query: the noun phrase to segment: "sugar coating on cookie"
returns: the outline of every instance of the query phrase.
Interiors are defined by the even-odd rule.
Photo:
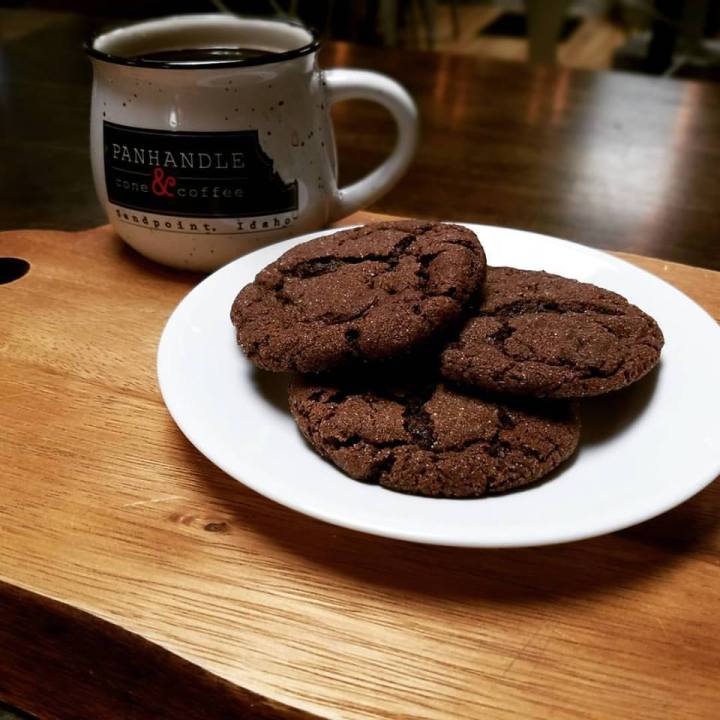
[[[618,294],[595,286],[548,273],[503,267],[488,268],[483,300],[477,312],[467,321],[457,339],[443,351],[441,361],[441,375],[451,380],[489,391],[557,398],[574,398],[597,395],[625,387],[647,374],[658,362],[664,341],[662,333],[655,320]]]
[[[389,489],[426,496],[462,498],[477,497],[521,487],[537,481],[568,458],[578,446],[580,423],[573,405],[562,401],[509,400],[465,394],[435,379],[413,378],[402,382],[354,381],[348,378],[322,381],[305,376],[295,376],[289,387],[290,409],[303,435],[314,449],[354,479],[380,484]]]
[[[237,295],[230,312],[240,347],[257,366],[272,371],[318,372],[367,362],[397,358],[454,329],[462,319],[468,302],[480,291],[485,275],[485,254],[476,236],[468,229],[452,224],[412,221],[397,221],[372,224],[321,237],[294,247],[262,271]]]

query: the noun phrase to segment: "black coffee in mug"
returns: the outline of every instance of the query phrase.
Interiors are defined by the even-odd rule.
[[[245,47],[198,47],[194,48],[168,49],[153,50],[129,56],[128,60],[162,64],[194,64],[224,62],[238,62],[280,54],[274,51],[264,49]]]
[[[92,166],[98,195],[116,232],[132,247],[156,261],[194,270],[210,270],[263,245],[316,230],[374,201],[389,189],[404,171],[413,155],[417,137],[417,112],[410,96],[393,80],[371,72],[344,68],[319,71],[316,57],[318,42],[312,31],[289,21],[239,17],[217,13],[162,18],[112,30],[95,38],[87,48],[94,67],[91,125]],[[374,100],[392,113],[399,129],[395,150],[374,171],[347,187],[338,187],[336,153],[330,113],[332,103],[351,98]]]

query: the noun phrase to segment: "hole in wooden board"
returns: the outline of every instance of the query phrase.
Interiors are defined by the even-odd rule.
[[[30,269],[30,263],[24,259],[12,257],[0,257],[0,284],[5,284],[10,283],[23,277]]]

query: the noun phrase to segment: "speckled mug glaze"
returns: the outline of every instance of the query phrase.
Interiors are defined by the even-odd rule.
[[[367,71],[340,69],[320,71],[317,66],[317,40],[307,28],[288,22],[217,14],[179,16],[144,22],[99,35],[87,47],[94,69],[91,117],[91,156],[97,193],[115,230],[128,244],[151,259],[173,266],[208,271],[256,248],[293,235],[315,230],[377,199],[397,181],[412,160],[417,140],[417,109],[406,91],[392,79]],[[392,154],[368,176],[345,188],[338,188],[336,151],[329,109],[333,102],[352,98],[376,101],[388,109],[398,124],[398,138]],[[269,51],[268,55],[240,60],[158,63],[136,58],[146,52],[190,47],[252,47]]]

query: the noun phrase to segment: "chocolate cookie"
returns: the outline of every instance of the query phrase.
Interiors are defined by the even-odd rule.
[[[462,318],[464,305],[481,287],[485,273],[485,254],[474,233],[457,225],[414,221],[376,223],[318,238],[294,247],[262,271],[237,296],[230,311],[240,347],[257,366],[272,371],[318,372],[356,363],[397,358],[454,327]]]
[[[477,497],[530,484],[544,476],[572,454],[578,444],[580,426],[573,406],[559,401],[508,401],[464,394],[437,381],[409,380],[401,384],[353,383],[347,380],[333,381],[296,376],[289,387],[290,408],[303,435],[316,450],[353,478],[378,484],[393,490],[434,497]]]
[[[482,389],[543,397],[568,398],[598,395],[621,388],[634,382],[646,374],[657,364],[664,341],[661,330],[653,319],[620,295],[589,284],[546,273],[500,267],[488,269],[483,301],[477,313],[467,321],[457,341],[449,345],[442,354],[441,369],[443,377]]]

